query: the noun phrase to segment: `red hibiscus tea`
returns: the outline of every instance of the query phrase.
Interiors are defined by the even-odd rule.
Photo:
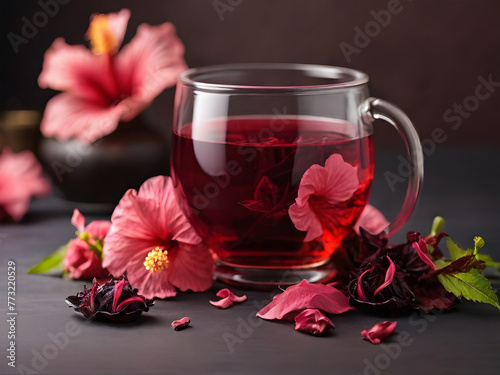
[[[368,201],[374,168],[373,140],[371,134],[361,137],[357,136],[357,126],[344,121],[309,116],[281,117],[248,116],[211,120],[193,129],[191,124],[180,125],[178,133],[174,131],[172,149],[172,168],[175,187],[183,209],[194,227],[223,263],[234,266],[266,268],[285,268],[304,267],[321,264],[330,258],[359,217]],[[290,207],[296,203],[302,178],[311,167],[321,175],[324,171],[326,161],[334,154],[341,155],[337,159],[349,164],[357,177],[357,185],[345,200],[331,202],[313,194],[309,198],[310,205],[309,216],[322,210],[327,213],[322,219],[323,233],[311,240],[305,241],[306,231],[298,229],[289,212]],[[342,184],[342,175],[337,183]],[[309,183],[314,183],[314,177]]]

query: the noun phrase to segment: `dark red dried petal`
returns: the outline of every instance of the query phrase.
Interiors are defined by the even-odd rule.
[[[361,334],[363,338],[375,344],[379,344],[383,340],[389,336],[394,332],[397,325],[397,321],[383,321],[385,322],[378,323],[368,330],[362,330]]]
[[[118,278],[113,278],[101,286],[94,278],[92,288],[88,289],[84,286],[84,292],[78,292],[76,296],[69,296],[66,301],[74,310],[83,314],[85,318],[118,322],[128,322],[136,319],[143,312],[147,312],[150,307],[154,305],[154,301],[148,299],[138,294],[138,290],[131,287],[125,276]]]
[[[334,326],[330,319],[318,310],[316,309],[307,309],[296,315],[294,319],[296,323],[295,326],[296,330],[315,335],[320,335],[329,329],[334,327]]]

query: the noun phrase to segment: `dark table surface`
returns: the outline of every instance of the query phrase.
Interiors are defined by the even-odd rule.
[[[113,325],[83,320],[65,304],[64,299],[82,289],[84,282],[37,275],[27,275],[27,269],[75,235],[70,220],[73,205],[50,198],[33,202],[30,212],[21,223],[0,226],[0,297],[0,339],[2,352],[0,374],[293,374],[481,374],[500,374],[500,312],[492,306],[463,301],[451,311],[440,314],[405,314],[395,317],[383,317],[357,311],[331,317],[336,329],[325,337],[315,337],[296,332],[292,324],[263,321],[255,317],[255,312],[277,292],[245,291],[230,287],[237,294],[247,294],[248,301],[226,310],[218,310],[208,302],[223,285],[217,281],[209,291],[202,293],[181,293],[174,299],[157,301],[154,307],[133,324]],[[405,228],[395,236],[394,242],[401,241],[406,230],[429,231],[433,217],[438,214],[446,218],[445,230],[462,246],[471,246],[473,236],[480,235],[487,241],[483,251],[500,260],[500,155],[498,149],[477,147],[464,149],[440,149],[426,158],[426,183],[418,208]],[[384,180],[384,171],[398,172],[397,152],[378,152],[376,180],[371,201],[391,218],[396,214],[404,192],[404,183],[399,184],[393,194]],[[8,348],[7,329],[7,260],[14,260],[17,268],[16,289],[16,369],[9,367],[5,354]],[[361,338],[360,331],[386,318],[398,321],[397,334],[381,345],[373,345]],[[177,332],[172,330],[169,323],[184,316],[190,317],[193,327]],[[109,215],[88,215],[88,219],[109,218]],[[498,279],[491,279],[493,286],[499,288]]]

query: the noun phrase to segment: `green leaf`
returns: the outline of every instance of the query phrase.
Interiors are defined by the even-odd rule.
[[[452,293],[459,298],[462,297],[475,302],[481,302],[488,303],[500,309],[500,306],[498,298],[487,279],[483,276],[477,270],[473,269],[467,273],[447,274],[442,273],[437,275],[439,280],[446,290]]]
[[[485,262],[486,266],[489,267],[493,267],[497,269],[499,269],[500,267],[500,262],[493,261],[491,257],[489,255],[481,254],[477,254],[476,256],[478,260]]]
[[[446,245],[449,252],[452,260],[454,261],[466,255],[466,251],[464,250],[449,237],[446,237]]]
[[[32,267],[28,270],[28,273],[33,274],[44,274],[58,276],[62,275],[63,271],[63,261],[65,257],[68,247],[71,241],[69,241],[66,245],[62,246],[57,250],[53,253],[44,258],[36,265]]]

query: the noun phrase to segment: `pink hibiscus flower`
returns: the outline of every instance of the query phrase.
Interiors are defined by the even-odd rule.
[[[73,279],[83,279],[104,278],[110,273],[102,267],[102,261],[103,241],[110,227],[111,222],[104,220],[96,220],[85,226],[85,217],[80,213],[78,209],[75,209],[72,217],[71,222],[78,230],[78,237],[70,241],[63,264],[64,269],[69,272],[69,277]]]
[[[127,191],[112,214],[112,224],[104,243],[104,257],[103,264],[114,276],[126,273],[131,284],[147,298],[163,298],[176,296],[176,287],[182,290],[203,291],[209,289],[213,282],[214,263],[211,253],[183,214],[176,198],[171,177],[157,176],[146,181],[138,191],[131,189]]]
[[[93,15],[87,34],[92,47],[92,52],[82,45],[70,46],[61,38],[56,39],[45,54],[43,69],[38,79],[39,87],[65,91],[50,100],[47,104],[41,126],[41,133],[47,137],[55,137],[61,140],[76,138],[82,143],[89,144],[102,137],[113,132],[121,121],[130,121],[147,106],[166,88],[175,85],[177,75],[187,67],[183,58],[184,48],[171,23],[165,23],[158,26],[140,25],[134,38],[118,54],[117,52],[123,40],[130,14],[129,9],[124,9],[117,13]]]
[[[11,219],[17,222],[21,220],[28,210],[30,201],[33,195],[39,197],[48,195],[51,189],[49,184],[42,174],[42,168],[31,151],[25,151],[15,154],[6,146],[0,154],[0,220]]]
[[[382,232],[389,224],[389,223],[384,216],[378,209],[373,206],[368,204],[364,209],[361,215],[356,223],[353,228],[358,235],[360,235],[360,226],[364,229],[373,234],[378,234]]]
[[[327,227],[332,218],[329,215],[330,208],[339,203],[350,199],[358,187],[359,181],[356,168],[344,161],[340,154],[333,154],[326,160],[325,167],[316,164],[311,166],[304,174],[300,182],[298,193],[295,203],[289,207],[289,215],[296,228],[301,231],[307,231],[305,242],[311,241],[323,234],[323,227]]]

